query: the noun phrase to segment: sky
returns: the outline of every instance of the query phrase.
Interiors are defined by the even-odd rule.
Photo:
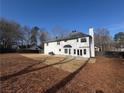
[[[88,33],[88,28],[92,26],[94,28],[107,28],[110,32],[111,35],[114,36],[114,34],[121,31],[122,32],[124,32],[124,0],[0,0],[0,17],[3,18],[10,20],[13,20],[19,23],[23,26],[26,25],[30,27],[37,26],[41,28],[46,28],[47,31],[51,32],[53,28],[57,27],[61,27],[65,29],[71,30],[75,30],[85,32],[83,33]]]

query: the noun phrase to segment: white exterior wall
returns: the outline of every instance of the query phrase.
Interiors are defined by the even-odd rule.
[[[85,40],[88,42],[81,42],[81,38],[78,38],[78,42],[77,43],[77,39],[67,40],[66,42],[64,41],[60,41],[60,45],[57,45],[57,42],[49,42],[47,47],[47,43],[44,44],[44,54],[49,54],[49,52],[53,52],[53,53],[61,55],[66,55],[77,56],[84,57],[89,58],[90,56],[90,50],[89,41],[89,37],[83,37],[87,39]],[[69,54],[70,53],[66,54],[65,54],[64,49],[69,49],[69,48],[64,48],[65,45],[70,45],[73,47],[71,48],[70,49],[71,49],[71,53]],[[77,55],[77,49],[82,50],[82,56],[81,55]],[[74,54],[74,49],[76,49],[76,54]],[[86,54],[84,54],[84,49],[86,49]],[[61,49],[61,51],[58,50]]]
[[[91,57],[95,57],[95,53],[94,40],[94,32],[92,27],[90,28],[89,29],[89,34],[92,38],[90,44],[90,49]]]

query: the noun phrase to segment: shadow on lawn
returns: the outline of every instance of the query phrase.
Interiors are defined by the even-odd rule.
[[[45,91],[44,93],[55,93],[60,89],[62,88],[74,78],[80,71],[81,70],[86,66],[89,60],[89,58],[82,66],[72,73],[67,76],[59,82],[50,88]]]
[[[63,64],[71,61],[75,59],[76,58],[73,58],[69,60],[65,61],[68,57],[66,57],[63,59],[53,64],[47,65],[42,67],[31,69],[32,67],[41,63],[45,62],[48,58],[47,56],[43,61],[33,64],[29,66],[28,66],[20,71],[16,73],[10,75],[2,76],[0,77],[0,81],[5,81],[13,77],[21,75],[35,71],[43,69],[51,66],[56,65]]]

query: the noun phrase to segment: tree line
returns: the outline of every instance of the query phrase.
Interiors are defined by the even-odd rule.
[[[30,28],[27,26],[22,26],[16,22],[7,20],[5,19],[0,19],[0,47],[3,48],[12,48],[13,45],[19,45],[17,46],[28,48],[32,46],[38,46],[43,47],[43,42],[47,40],[48,38],[48,33],[44,28],[40,28],[36,26],[35,26],[31,28]]]
[[[64,29],[60,27],[55,27],[52,32],[52,34],[48,33],[45,29],[46,28],[41,28],[37,26],[35,26],[31,28],[27,26],[21,26],[19,23],[12,21],[1,18],[0,21],[0,48],[4,48],[4,49],[8,48],[12,48],[13,45],[17,45],[21,47],[19,48],[30,48],[32,46],[38,46],[42,48],[43,48],[43,43],[48,40],[51,39],[52,35],[55,36],[52,38],[55,38],[57,36],[63,38],[69,34],[69,31]],[[108,29],[104,28],[97,28],[99,29],[95,29],[95,46],[101,49],[101,51],[106,51],[113,50],[121,48],[124,48],[124,32],[120,32],[114,35],[116,36],[112,37],[111,37]]]
[[[95,46],[101,49],[99,50],[104,52],[105,51],[119,51],[123,48],[124,50],[124,30],[123,32],[119,32],[114,35],[114,36],[113,38],[110,34],[110,31],[108,29],[104,28],[97,28],[99,29],[95,29]]]

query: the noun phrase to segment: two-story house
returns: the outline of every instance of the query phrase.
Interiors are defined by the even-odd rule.
[[[89,35],[87,34],[81,33],[83,32],[78,32],[74,31],[68,36],[64,38],[60,38],[53,40],[48,41],[44,43],[44,54],[50,54],[48,53],[52,52],[57,55],[67,55],[76,56],[89,58],[91,57],[95,57],[94,46],[94,35],[93,28],[89,28]]]

